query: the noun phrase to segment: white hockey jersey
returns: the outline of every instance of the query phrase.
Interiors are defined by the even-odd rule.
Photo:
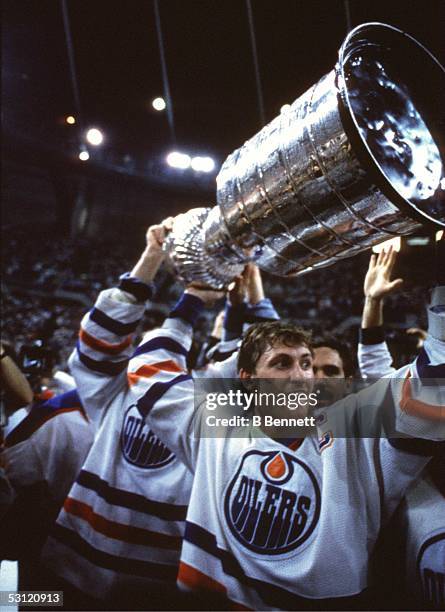
[[[445,497],[435,485],[429,473],[431,466],[427,466],[424,472],[418,480],[411,484],[394,518],[394,527],[400,540],[405,545],[399,549],[404,556],[402,563],[404,577],[403,584],[404,595],[413,600],[423,609],[445,609]],[[364,378],[376,378],[394,375],[395,370],[391,366],[392,358],[385,340],[372,344],[360,344],[358,354],[360,371]],[[428,353],[422,350],[420,356],[421,365],[419,375],[429,375],[424,366],[434,368],[433,375],[437,382],[443,382],[445,355],[439,341],[430,337],[426,346]],[[435,462],[442,473],[442,481],[445,477],[445,448],[440,458]],[[391,531],[386,536],[388,540],[387,546],[393,545]],[[414,405],[412,414],[423,407]]]
[[[77,392],[74,390],[32,406],[28,414],[6,438],[3,459],[7,467],[6,473],[10,482],[16,490],[45,481],[54,500],[58,503],[62,504],[90,448],[94,438],[94,430],[85,414]]]
[[[146,415],[148,424],[195,474],[188,514],[179,573],[179,583],[188,589],[212,590],[224,593],[236,609],[293,609],[306,606],[308,599],[347,598],[358,594],[368,586],[368,562],[381,526],[391,516],[410,483],[414,481],[429,459],[415,452],[415,445],[402,451],[388,439],[334,439],[330,434],[327,421],[321,426],[318,438],[308,436],[297,450],[265,436],[260,438],[250,435],[243,438],[232,436],[230,429],[225,438],[198,437],[203,411],[195,408],[193,379],[185,374],[185,356],[191,339],[170,333],[167,326],[150,334],[150,343],[168,335],[184,345],[183,353],[163,349],[160,356],[154,351],[146,356],[146,368],[162,360],[173,361],[177,366],[144,382],[145,392],[138,388],[133,400]],[[361,396],[352,396],[350,408],[360,408]],[[374,390],[366,398],[372,397],[377,407],[382,399]],[[408,373],[406,369],[398,373],[403,380]]]
[[[426,473],[420,480],[412,485],[408,490],[398,515],[406,545],[406,588],[416,599],[423,609],[434,609],[441,610],[445,609],[445,497],[434,484],[431,478]],[[441,468],[445,467],[444,461]]]
[[[127,372],[128,358],[133,352],[131,337],[144,311],[144,305],[131,303],[132,297],[117,289],[101,292],[94,308],[83,318],[77,350],[71,357],[70,365],[84,406],[97,431],[93,446],[66,500],[43,552],[45,566],[91,597],[110,600],[124,592],[142,591],[150,598],[150,592],[167,583],[175,584],[192,480],[192,475],[171,451],[148,429],[136,405],[132,389],[138,389],[142,381],[149,380],[162,369],[175,371],[179,368],[169,357],[177,350],[184,354],[183,346],[171,339],[172,333],[157,337],[155,341],[143,342],[133,354],[132,372]],[[156,354],[158,364],[151,360],[151,354]]]
[[[94,438],[94,431],[85,414],[76,391],[72,391],[43,402],[34,403],[27,415],[6,437],[2,459],[6,466],[6,474],[17,496],[10,513],[5,517],[2,526],[4,530],[0,547],[5,557],[16,559],[35,551],[44,541],[46,529],[55,518],[89,451]]]

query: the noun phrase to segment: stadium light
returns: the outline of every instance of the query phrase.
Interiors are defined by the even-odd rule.
[[[169,153],[166,159],[168,165],[173,168],[178,169],[186,169],[190,167],[191,163],[191,159],[189,155],[175,151],[170,153]]]
[[[194,171],[199,172],[203,172],[208,173],[213,171],[215,167],[215,161],[210,157],[206,156],[206,157],[197,156],[192,158],[191,162],[191,166]]]
[[[67,124],[72,125],[74,125],[76,122],[76,120],[74,116],[70,115],[68,116],[67,116],[65,120]]]
[[[438,242],[443,238],[444,234],[444,230],[439,230],[436,232],[435,239],[436,237],[436,242]]]
[[[103,134],[99,129],[95,128],[91,128],[87,131],[86,138],[87,140],[91,145],[96,146],[100,145],[103,141]]]
[[[80,152],[78,158],[82,161],[87,161],[89,158],[90,157],[88,151],[84,150]]]
[[[157,97],[152,101],[152,105],[155,110],[158,111],[162,111],[166,108],[166,104],[165,100],[161,97]]]
[[[395,237],[397,238],[390,239],[372,247],[373,254],[374,253],[379,253],[384,249],[388,249],[391,245],[395,251],[399,252],[401,248],[401,238],[399,237]]]

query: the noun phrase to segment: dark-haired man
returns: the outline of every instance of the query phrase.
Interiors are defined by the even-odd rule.
[[[318,338],[312,345],[314,352],[314,359],[313,366],[315,378],[319,379],[340,378],[352,378],[354,371],[354,366],[350,348],[344,343],[333,337]]]

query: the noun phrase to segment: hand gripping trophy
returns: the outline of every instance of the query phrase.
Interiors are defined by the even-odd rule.
[[[445,70],[427,49],[406,33],[385,24],[367,22],[349,33],[341,47],[336,67],[292,103],[288,112],[282,113],[227,158],[217,177],[217,207],[193,209],[177,218],[167,243],[170,257],[180,277],[186,282],[196,281],[217,288],[223,288],[242,270],[246,262],[253,261],[263,270],[285,277],[298,275],[354,255],[382,241],[412,233],[425,224],[445,229]]]

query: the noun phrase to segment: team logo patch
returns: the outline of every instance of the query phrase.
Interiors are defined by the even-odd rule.
[[[441,610],[445,609],[445,533],[439,533],[428,539],[422,546],[417,559],[417,568],[419,575],[422,588],[424,602],[433,609],[437,609]]]
[[[303,544],[313,532],[319,520],[321,501],[320,488],[314,475],[308,466],[299,459],[283,451],[263,451],[252,450],[245,454],[237,471],[230,483],[225,494],[224,507],[226,521],[234,537],[249,550],[266,555],[278,555],[294,550]]]
[[[149,428],[142,417],[136,405],[134,404],[130,406],[125,415],[120,439],[121,447],[124,458],[131,464],[141,468],[150,469],[162,467],[168,464],[173,460],[175,456],[159,439]]]
[[[320,452],[333,445],[334,437],[331,431],[324,433],[323,435],[318,441],[318,445]]]

